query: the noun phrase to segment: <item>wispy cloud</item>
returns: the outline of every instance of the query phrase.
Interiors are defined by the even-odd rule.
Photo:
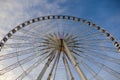
[[[65,12],[66,8],[61,8],[60,4],[62,4],[67,0],[55,0],[51,2],[48,2],[48,0],[15,0],[17,1],[11,0],[1,0],[0,2],[0,36],[2,36],[1,34],[5,34],[6,33],[14,27],[19,24],[25,21],[26,20],[30,20],[28,19],[34,18],[40,16],[51,14],[60,14],[64,12]]]
[[[66,10],[67,9],[62,7],[62,9],[60,5],[60,4],[64,4],[63,3],[67,1],[65,0],[54,0],[53,2],[49,2],[49,0],[0,0],[0,40],[2,39],[5,34],[6,34],[12,29],[19,24],[23,22],[32,18],[33,18],[46,15],[59,14],[64,13]],[[11,76],[6,75],[1,77],[0,76],[0,80],[7,80],[5,79],[13,80],[14,77],[15,79],[15,75],[12,75],[16,73],[11,72],[7,73]],[[0,69],[1,69],[5,66],[3,66],[1,64]]]

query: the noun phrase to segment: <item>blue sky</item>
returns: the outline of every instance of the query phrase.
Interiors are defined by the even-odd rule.
[[[47,15],[56,14],[71,15],[83,18],[90,21],[95,23],[101,26],[107,30],[118,39],[119,43],[120,41],[120,21],[120,1],[118,0],[34,0],[36,1],[30,0],[15,0],[17,1],[11,0],[1,0],[0,3],[0,28],[6,32],[7,32],[17,25],[25,21],[26,20],[40,16]],[[2,30],[1,33],[1,34],[5,34]]]
[[[119,27],[120,23],[120,1],[118,0],[73,0],[75,1],[71,0],[65,4],[64,3],[64,7],[67,6],[68,10],[66,14],[73,15],[84,18],[93,22],[101,26],[107,30],[112,34],[119,40],[120,40],[120,25]]]
[[[40,16],[51,15],[55,14],[55,15],[59,14],[64,15],[70,15],[78,17],[83,18],[99,25],[104,28],[108,31],[120,42],[120,7],[120,0],[0,0],[0,39],[12,29],[19,24],[23,22],[32,18],[35,18]]]

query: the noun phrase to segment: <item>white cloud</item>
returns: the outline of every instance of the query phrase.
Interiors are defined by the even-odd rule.
[[[0,0],[0,31],[2,34],[6,34],[6,33],[17,25],[23,22],[32,18],[34,18],[40,16],[51,14],[60,14],[64,12],[65,12],[66,8],[61,8],[59,4],[61,4],[65,2],[65,0],[55,0],[52,2],[48,2],[48,0]],[[0,35],[1,37],[1,33]]]
[[[0,41],[5,34],[6,34],[12,29],[19,24],[23,22],[32,18],[33,18],[45,15],[56,14],[60,14],[64,12],[65,12],[66,8],[61,8],[59,4],[63,3],[66,1],[64,0],[56,0],[53,2],[48,2],[48,0],[0,0]],[[6,75],[1,77],[0,76],[0,80],[5,80],[10,79],[8,80],[13,80],[12,77],[14,78],[13,72],[10,72],[9,75],[11,76],[8,76]],[[8,77],[6,79],[6,76]],[[1,67],[2,67],[4,66],[0,66]],[[1,69],[3,68],[0,68]]]

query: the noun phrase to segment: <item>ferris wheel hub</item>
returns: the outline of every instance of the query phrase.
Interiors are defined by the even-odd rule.
[[[53,49],[53,48],[59,51],[64,51],[63,40],[65,41],[67,46],[68,46],[69,50],[72,51],[76,48],[77,48],[78,44],[77,37],[76,37],[73,35],[67,34],[69,33],[65,34],[60,34],[54,33],[56,34],[51,34],[47,35],[43,40],[45,46],[46,44],[46,47],[50,48],[48,49]]]
[[[57,80],[63,80],[63,78],[66,80],[76,80],[80,75],[81,80],[94,80],[92,79],[100,80],[104,80],[109,79],[104,76],[110,76],[110,77],[111,79],[120,80],[119,71],[119,69],[117,69],[120,65],[120,59],[115,55],[114,57],[113,53],[119,52],[120,54],[120,45],[114,37],[107,31],[98,25],[84,19],[75,17],[74,16],[54,15],[50,15],[48,16],[38,17],[24,22],[14,28],[5,35],[0,42],[0,80],[4,77],[4,80],[5,80],[7,75],[12,74],[12,75],[9,77],[13,80],[20,80],[25,79],[30,80],[28,79],[37,80],[52,80],[50,79]],[[116,67],[115,69],[114,65],[110,66],[108,66],[114,63]],[[18,74],[14,74],[14,73],[18,71],[20,72]],[[105,72],[105,75],[100,73]],[[11,78],[13,75],[16,77]],[[110,45],[114,43],[114,46]],[[61,73],[62,70],[65,70],[62,72],[62,76]],[[72,71],[74,70],[75,67],[76,71]],[[114,77],[113,79],[110,75]]]

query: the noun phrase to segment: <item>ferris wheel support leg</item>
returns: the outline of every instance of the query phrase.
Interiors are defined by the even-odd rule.
[[[67,46],[64,40],[63,39],[63,43],[65,50],[66,53],[70,59],[73,65],[75,66],[76,70],[80,76],[82,80],[87,80],[84,74],[79,66],[72,55]]]
[[[58,53],[55,59],[54,63],[50,72],[47,80],[51,80],[52,73],[56,64],[58,64],[59,59],[60,55],[60,51],[58,51]]]
[[[41,80],[45,72],[54,58],[55,54],[54,55],[55,50],[54,49],[51,53],[51,55],[46,64],[45,65],[37,78],[37,80]]]
[[[65,52],[63,55],[63,61],[66,69],[69,74],[69,75],[71,78],[71,80],[74,80],[74,78],[71,72],[69,65],[65,56]]]

